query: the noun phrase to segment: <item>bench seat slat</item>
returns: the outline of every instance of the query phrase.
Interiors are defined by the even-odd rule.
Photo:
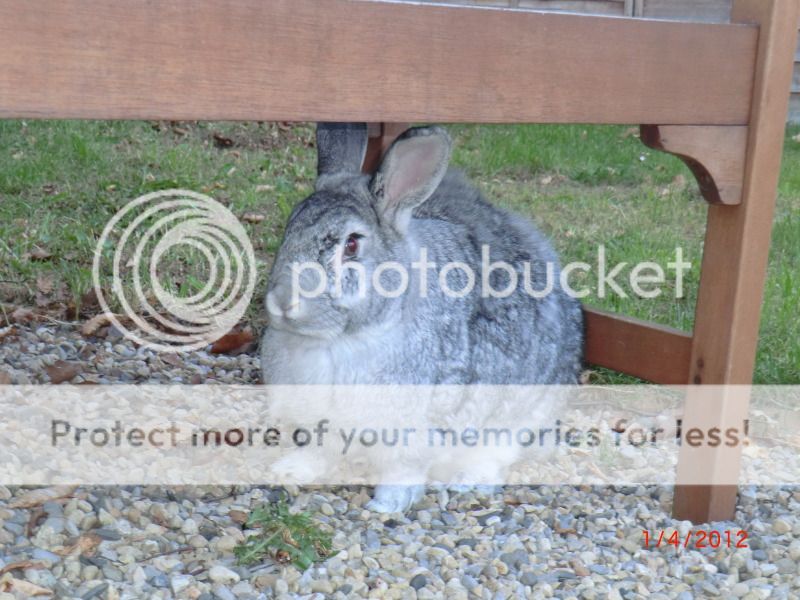
[[[111,0],[0,0],[0,117],[52,118],[427,121],[442,122],[571,122],[742,125],[748,122],[758,29],[749,25],[682,23],[581,15],[354,0],[157,0],[126,2]]]

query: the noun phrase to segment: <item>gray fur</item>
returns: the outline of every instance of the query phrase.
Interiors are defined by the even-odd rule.
[[[519,285],[509,298],[480,297],[481,245],[489,244],[491,261],[503,260],[515,266],[521,280],[523,262],[532,263],[533,289],[544,289],[546,261],[558,262],[552,247],[533,225],[513,214],[490,205],[459,173],[449,170],[430,198],[415,209],[405,237],[381,219],[370,176],[360,174],[351,156],[349,176],[339,178],[334,188],[324,185],[293,210],[269,280],[269,291],[288,286],[291,262],[316,261],[325,264],[353,227],[365,236],[365,253],[360,259],[370,278],[375,267],[383,261],[396,261],[406,266],[413,279],[407,294],[393,300],[372,294],[356,306],[338,301],[329,294],[309,301],[312,305],[304,322],[272,319],[262,344],[264,382],[271,383],[563,384],[576,384],[581,365],[582,319],[579,303],[560,290],[556,266],[554,292],[541,299],[532,298]],[[428,298],[419,298],[417,271],[410,268],[418,246],[427,246],[430,261],[440,264],[455,260],[471,265],[478,279],[473,293],[460,300],[445,297],[433,270],[429,272]],[[335,350],[348,341],[350,346],[367,343],[370,362],[358,365],[340,365]],[[330,369],[304,365],[301,357],[312,348],[316,359],[327,358]],[[386,345],[362,337],[381,329]],[[346,146],[362,157],[360,145],[351,138]],[[424,132],[446,136],[442,129],[425,127]],[[331,268],[326,268],[330,282],[334,278]],[[285,368],[290,360],[296,368]],[[382,346],[378,355],[374,345]]]
[[[317,168],[318,174],[318,187],[326,180],[335,179],[343,175],[360,172],[367,147],[367,123],[321,123],[317,125],[316,142],[318,154]]]
[[[451,140],[440,128],[415,128],[405,131],[393,144],[370,183],[370,187],[377,213],[382,216],[380,224],[393,227],[400,235],[405,235],[414,209],[431,197],[441,182],[447,171],[451,148]]]
[[[376,266],[385,261],[397,261],[412,275],[408,292],[397,298],[383,298],[369,288],[365,299],[356,301],[357,277],[345,278],[344,296],[336,299],[330,285],[322,296],[302,301],[302,318],[294,319],[273,312],[262,342],[263,381],[268,384],[576,384],[581,367],[583,328],[580,304],[560,289],[557,256],[549,243],[530,222],[490,204],[457,172],[433,165],[425,171],[425,179],[407,195],[411,217],[403,228],[383,197],[383,183],[397,167],[396,150],[420,135],[442,144],[435,156],[446,165],[450,143],[445,131],[436,127],[413,129],[397,139],[374,178],[359,172],[366,141],[366,127],[323,128],[317,191],[294,208],[268,282],[273,306],[285,307],[292,263],[315,261],[323,265],[331,282],[334,277],[332,258],[352,232],[361,235],[359,259],[370,279]],[[438,271],[428,271],[427,297],[421,297],[419,271],[411,268],[422,246],[427,248],[429,261],[439,264],[456,261],[470,265],[477,277],[473,292],[460,300],[446,297],[438,284]],[[521,282],[507,298],[481,297],[481,246],[489,244],[491,260],[511,263]],[[372,508],[379,510],[403,510],[417,496],[401,486],[394,492],[380,485]],[[533,289],[544,289],[547,262],[554,263],[554,291],[542,298],[534,298],[521,288],[523,263],[531,263]],[[451,271],[451,288],[460,289],[464,283],[459,271]],[[391,271],[382,280],[387,289],[393,289]],[[306,289],[313,287],[313,277],[307,277]],[[495,286],[502,289],[503,273]],[[336,142],[336,130],[345,137]]]

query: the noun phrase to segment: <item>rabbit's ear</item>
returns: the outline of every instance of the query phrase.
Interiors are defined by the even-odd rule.
[[[316,140],[318,153],[317,174],[317,188],[332,176],[347,174],[355,174],[360,173],[368,142],[367,123],[317,123]]]
[[[392,144],[372,181],[371,190],[376,199],[378,211],[384,221],[390,224],[400,233],[405,233],[409,223],[413,209],[428,199],[436,189],[447,171],[451,147],[451,141],[445,130],[439,127],[421,127],[407,130]]]

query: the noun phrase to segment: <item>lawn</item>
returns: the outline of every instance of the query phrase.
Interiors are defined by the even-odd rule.
[[[96,241],[107,221],[125,202],[147,192],[176,187],[207,193],[222,202],[244,221],[261,266],[259,288],[248,317],[257,327],[262,321],[262,292],[269,264],[292,206],[312,190],[315,164],[312,127],[306,124],[0,121],[0,318],[4,319],[18,306],[30,307],[47,318],[91,317],[91,264]],[[687,169],[676,159],[645,148],[636,137],[636,130],[623,126],[520,126],[451,126],[456,148],[454,159],[493,201],[530,217],[552,238],[564,261],[581,260],[596,265],[598,244],[604,244],[608,263],[628,262],[620,280],[630,271],[630,265],[641,261],[670,262],[678,245],[692,266],[685,279],[686,297],[675,299],[670,289],[655,299],[599,297],[591,279],[573,278],[573,285],[592,285],[586,303],[688,330],[692,324],[706,210]],[[755,377],[758,383],[800,383],[800,325],[796,316],[800,305],[800,142],[791,139],[797,131],[790,129],[787,134]],[[203,286],[204,268],[186,257],[176,257],[164,284],[185,295]],[[625,381],[604,372],[600,381]]]

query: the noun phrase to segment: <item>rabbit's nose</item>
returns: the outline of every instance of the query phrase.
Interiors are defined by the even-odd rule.
[[[301,302],[299,298],[293,298],[288,294],[284,294],[280,288],[269,291],[266,298],[266,303],[269,314],[276,317],[294,319],[299,318],[301,311]]]

